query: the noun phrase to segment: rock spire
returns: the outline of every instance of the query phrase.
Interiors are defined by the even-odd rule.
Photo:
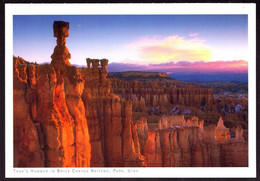
[[[61,69],[66,65],[71,66],[69,59],[71,58],[71,54],[70,54],[68,49],[66,46],[66,37],[70,36],[69,35],[69,24],[68,22],[58,21],[54,21],[53,25],[54,37],[58,38],[57,39],[57,44],[52,55],[51,56],[52,59],[51,64],[55,69]]]

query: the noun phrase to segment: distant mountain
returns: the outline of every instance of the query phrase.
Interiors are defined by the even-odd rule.
[[[149,72],[133,71],[130,71],[126,72],[110,72],[108,75],[108,77],[114,77],[127,80],[131,80],[143,78],[158,79],[164,78],[165,79],[171,79],[167,73],[155,72]]]
[[[172,73],[174,74],[169,74],[169,77],[182,81],[189,82],[198,82],[219,81],[224,82],[229,81],[233,81],[248,82],[248,73],[211,73],[207,74],[203,73]]]
[[[167,72],[170,78],[174,78],[181,81],[190,82],[194,82],[217,81],[237,81],[248,82],[248,67],[246,61],[238,60],[233,61],[226,61],[204,62],[203,61],[197,62],[191,62],[183,61],[177,62],[172,62],[153,64],[142,65],[127,63],[117,63],[115,62],[109,63],[107,68],[109,72],[125,72],[129,71],[150,72]]]
[[[151,72],[133,71],[127,71],[125,72],[109,72],[108,74],[108,78],[113,79],[115,78],[118,79],[126,81],[135,81],[147,83],[155,83],[164,84],[168,86],[173,85],[177,87],[188,87],[190,86],[195,87],[197,83],[193,83],[180,81],[170,77],[169,76],[167,73],[159,72]]]

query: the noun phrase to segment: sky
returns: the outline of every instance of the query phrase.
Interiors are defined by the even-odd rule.
[[[56,44],[56,39],[53,35],[53,22],[56,20],[66,21],[70,23],[69,36],[66,44],[71,54],[70,63],[80,65],[86,65],[86,58],[107,58],[110,64],[108,68],[112,71],[125,71],[130,70],[172,72],[190,71],[201,72],[247,72],[248,62],[248,24],[247,15],[66,15],[62,16],[46,15],[13,15],[13,55],[22,57],[27,61],[40,63],[51,62],[51,55]]]

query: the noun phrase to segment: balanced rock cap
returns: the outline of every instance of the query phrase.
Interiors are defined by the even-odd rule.
[[[68,37],[69,35],[69,24],[68,22],[60,21],[54,21],[53,25],[54,37]]]

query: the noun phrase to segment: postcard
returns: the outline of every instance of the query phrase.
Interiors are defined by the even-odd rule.
[[[57,178],[90,177],[222,177],[256,177],[256,153],[255,136],[256,116],[255,57],[256,17],[254,4],[223,4],[218,4],[6,4],[6,92],[6,130],[6,177],[53,177]]]

